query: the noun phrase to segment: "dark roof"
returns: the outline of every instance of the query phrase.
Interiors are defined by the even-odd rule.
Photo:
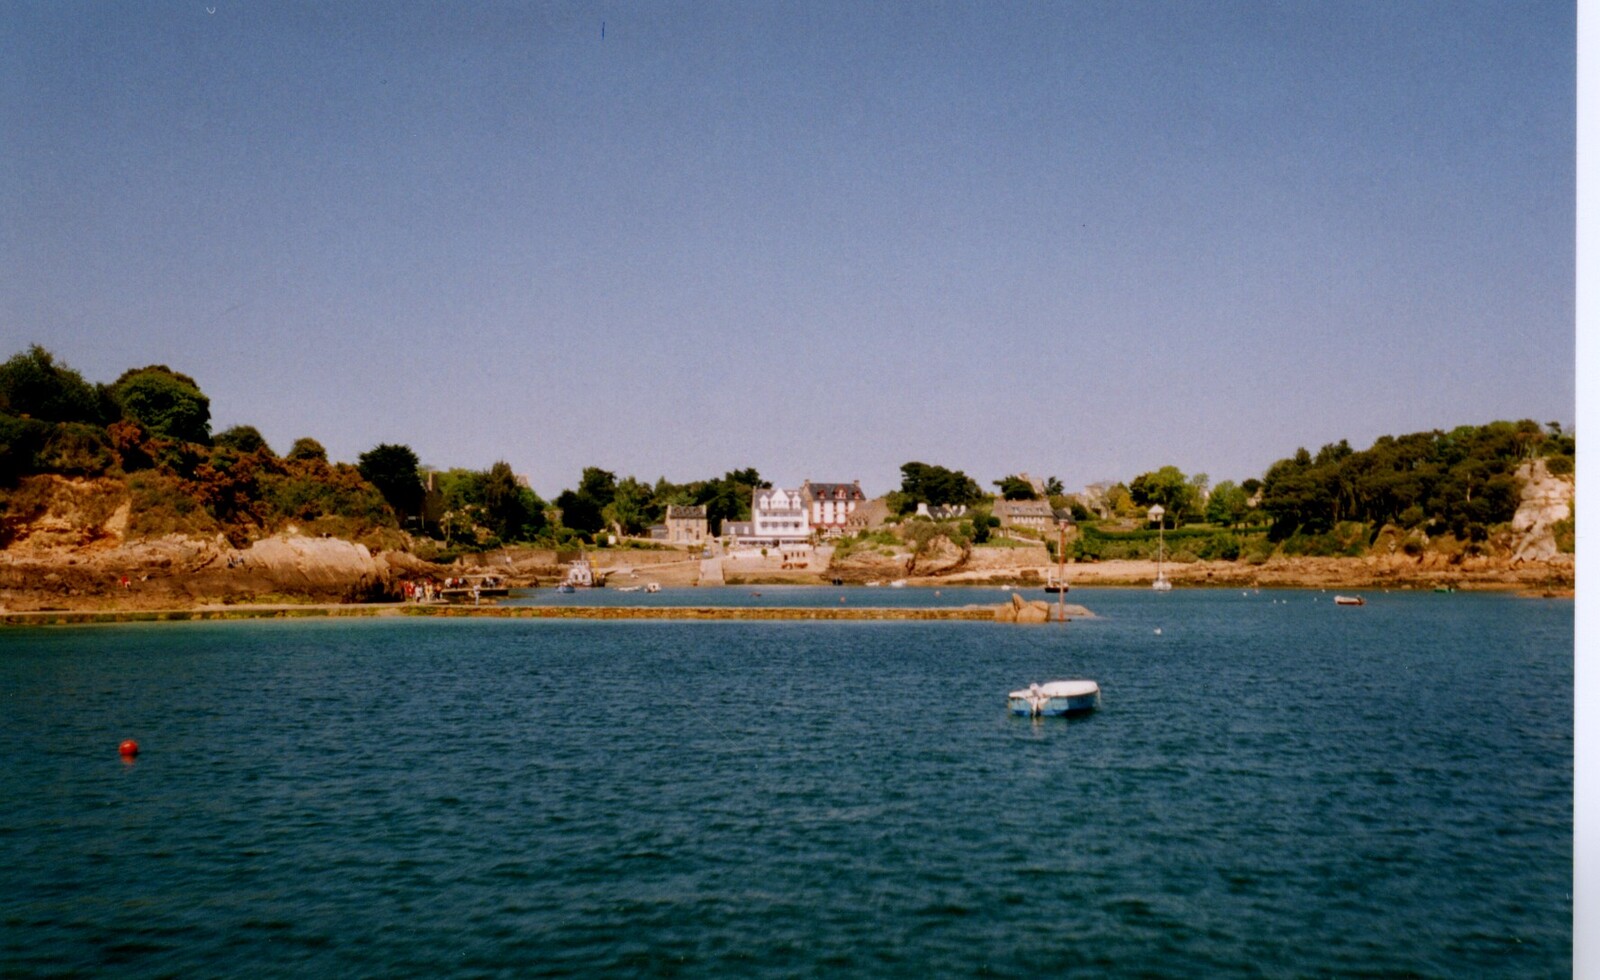
[[[666,519],[705,519],[707,515],[706,506],[668,505],[666,512]]]
[[[996,502],[993,509],[997,514],[1002,515],[1008,514],[1014,517],[1037,517],[1054,519],[1054,513],[1048,502],[1036,500],[1018,500],[1012,501],[1002,500]]]
[[[866,500],[865,494],[861,489],[858,481],[851,483],[816,483],[806,480],[802,487],[802,494],[813,499],[819,498]]]

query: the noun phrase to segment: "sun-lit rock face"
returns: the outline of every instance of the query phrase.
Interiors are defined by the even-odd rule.
[[[1548,560],[1558,553],[1553,525],[1571,518],[1575,487],[1572,480],[1550,474],[1544,460],[1536,459],[1522,465],[1516,473],[1523,485],[1521,502],[1512,522],[1513,546],[1513,560]]]

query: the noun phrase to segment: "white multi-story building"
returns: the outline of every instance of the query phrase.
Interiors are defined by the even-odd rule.
[[[760,546],[784,548],[788,546],[810,544],[811,534],[804,500],[800,491],[770,488],[755,490],[752,511],[753,537]]]
[[[849,484],[839,483],[815,483],[805,480],[799,492],[807,513],[807,522],[812,530],[824,537],[838,536],[843,533],[849,516],[866,499],[858,481]]]
[[[810,554],[812,533],[806,518],[805,506],[799,491],[772,488],[755,490],[752,505],[752,520],[745,522],[724,521],[722,530],[732,556],[760,554],[769,557],[779,557],[786,561],[803,559]]]

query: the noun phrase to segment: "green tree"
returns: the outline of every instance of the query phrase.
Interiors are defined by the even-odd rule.
[[[652,522],[654,494],[652,487],[630,476],[616,482],[611,502],[602,508],[603,519],[620,535],[637,535],[643,533]]]
[[[597,467],[586,467],[582,473],[577,492],[586,496],[602,507],[611,502],[616,493],[617,479],[614,473]]]
[[[1324,446],[1314,457],[1301,448],[1292,458],[1278,461],[1269,470],[1261,486],[1261,508],[1272,517],[1272,536],[1279,540],[1299,530],[1318,534],[1345,520],[1433,528],[1435,534],[1446,529],[1463,539],[1484,540],[1493,524],[1510,521],[1519,499],[1515,471],[1520,462],[1557,439],[1529,419],[1518,422],[1495,421],[1485,425],[1381,437],[1367,450],[1355,451],[1344,441]]]
[[[597,505],[593,500],[569,489],[561,492],[555,499],[554,504],[560,511],[562,526],[588,534],[595,534],[605,525],[601,505]]]
[[[555,507],[562,509],[562,525],[592,536],[606,526],[605,509],[616,497],[616,473],[594,466],[586,466],[575,490],[563,490],[555,499]]]
[[[1273,537],[1282,539],[1302,527],[1315,531],[1324,531],[1332,526],[1331,505],[1322,480],[1318,480],[1311,454],[1302,447],[1291,458],[1273,463],[1263,481],[1261,508],[1273,518]]]
[[[975,544],[986,544],[990,539],[992,530],[1000,526],[1000,520],[986,511],[976,511],[970,515],[971,541]]]
[[[606,521],[604,510],[613,500],[616,494],[617,481],[614,473],[598,467],[586,467],[582,472],[576,490],[564,490],[555,500],[555,504],[561,511],[561,522],[563,526],[587,534],[596,534],[604,528]]]
[[[362,476],[378,490],[402,520],[420,514],[423,492],[418,457],[410,447],[402,444],[381,444],[358,456],[357,467]]]
[[[241,454],[253,453],[265,449],[268,455],[273,454],[265,439],[255,427],[247,425],[237,425],[227,429],[213,437],[212,443],[214,447],[230,449]]]
[[[509,463],[502,460],[494,463],[481,477],[479,484],[484,514],[491,532],[502,541],[530,540],[542,530],[544,525],[543,502],[516,477]]]
[[[972,505],[983,499],[984,495],[978,484],[963,472],[950,470],[944,467],[914,461],[901,465],[902,481],[900,490],[903,512],[915,509],[917,503],[925,502],[931,506],[948,505]]]
[[[771,488],[771,483],[761,478],[755,467],[729,471],[720,478],[705,481],[696,488],[690,503],[707,507],[708,527],[718,533],[725,522],[750,520],[754,495],[757,490]]]
[[[429,475],[440,504],[438,528],[448,544],[459,539],[476,539],[476,533],[481,528],[487,530],[482,488],[484,473],[461,468],[454,468],[443,471],[431,471]]]
[[[1196,488],[1177,467],[1169,465],[1136,477],[1128,486],[1129,494],[1134,504],[1142,508],[1148,508],[1159,504],[1166,511],[1164,521],[1173,527],[1192,517],[1195,509]]]
[[[327,463],[327,452],[320,442],[310,437],[303,437],[296,440],[292,445],[286,458],[292,460],[318,460]]]
[[[1249,512],[1249,496],[1243,488],[1232,481],[1223,481],[1212,490],[1206,506],[1205,517],[1208,522],[1230,526],[1235,526],[1241,523]]]
[[[1017,475],[1009,475],[995,482],[1004,500],[1037,500],[1038,496],[1030,482]]]
[[[162,365],[152,365],[124,372],[109,388],[110,397],[125,416],[137,422],[152,434],[186,442],[205,444],[210,442],[209,401],[192,378]]]
[[[78,422],[97,423],[102,421],[100,400],[95,390],[80,374],[63,363],[58,363],[51,352],[36,344],[0,364],[0,411],[50,422]]]

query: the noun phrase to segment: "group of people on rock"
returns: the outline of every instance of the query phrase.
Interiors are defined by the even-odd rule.
[[[497,576],[486,576],[475,580],[462,577],[448,577],[437,583],[433,579],[405,580],[400,583],[402,594],[406,602],[430,602],[442,600],[444,589],[471,589],[475,599],[480,588],[500,587],[501,581]]]
[[[403,596],[406,602],[430,602],[438,600],[440,587],[431,580],[424,579],[416,581],[405,580],[400,583]]]

